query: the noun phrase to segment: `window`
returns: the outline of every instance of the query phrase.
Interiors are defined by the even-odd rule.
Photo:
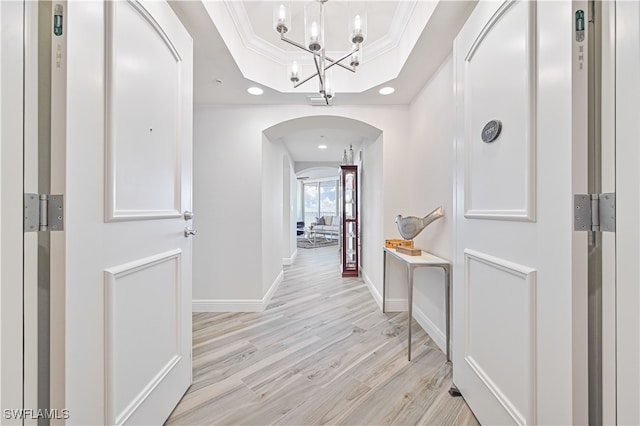
[[[303,208],[304,220],[306,226],[316,221],[316,216],[317,218],[319,213],[318,192],[318,182],[312,183],[304,183],[304,201]]]
[[[337,194],[338,190],[338,180],[325,180],[313,182],[305,182],[303,186],[303,205],[304,221],[306,225],[316,222],[316,218],[323,216],[338,216],[338,210]]]

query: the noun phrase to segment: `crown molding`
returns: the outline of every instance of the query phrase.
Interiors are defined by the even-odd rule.
[[[263,56],[268,59],[280,65],[285,66],[293,60],[304,63],[309,61],[309,56],[302,52],[286,50],[267,41],[254,31],[245,6],[245,2],[234,0],[223,0],[237,33],[245,48]],[[365,43],[363,64],[373,60],[387,53],[400,45],[406,33],[406,29],[412,19],[418,0],[399,1],[390,25],[388,33],[372,42]],[[327,51],[327,55],[335,57],[345,53],[341,51]]]
[[[287,50],[285,43],[275,44],[257,35],[251,25],[250,16],[246,8],[249,3],[235,0],[221,0],[223,1],[205,3],[205,8],[244,77],[255,82],[283,93],[313,93],[309,86],[294,88],[285,76],[288,64],[296,60],[301,68],[300,72],[303,77],[315,73],[311,55],[299,49]],[[368,40],[364,45],[364,52],[360,68],[364,71],[356,76],[351,73],[334,73],[332,82],[336,91],[342,93],[359,93],[384,83],[397,77],[404,66],[420,35],[430,19],[437,3],[408,0],[397,2],[388,32],[375,40]],[[343,56],[345,51],[327,51],[328,56],[336,58]]]

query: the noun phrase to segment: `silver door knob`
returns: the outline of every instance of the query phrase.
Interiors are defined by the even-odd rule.
[[[188,220],[192,220],[194,216],[193,212],[186,210],[183,215],[185,220],[188,221]]]
[[[191,228],[187,227],[185,227],[184,232],[184,236],[187,237],[194,235],[196,235],[197,231]]]

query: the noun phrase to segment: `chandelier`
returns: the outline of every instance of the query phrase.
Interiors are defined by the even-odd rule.
[[[366,35],[366,13],[355,10],[353,19],[349,19],[349,40],[352,45],[351,51],[337,59],[325,55],[325,24],[324,7],[327,0],[314,0],[312,4],[305,7],[305,44],[301,44],[284,36],[291,27],[291,15],[283,4],[274,10],[274,17],[275,29],[280,35],[281,40],[313,55],[313,62],[315,66],[315,72],[304,79],[300,79],[298,62],[294,61],[289,68],[288,72],[290,80],[296,88],[317,76],[319,81],[319,92],[328,106],[335,95],[327,72],[336,65],[354,73],[361,62],[362,45]],[[315,7],[319,4],[319,10]]]

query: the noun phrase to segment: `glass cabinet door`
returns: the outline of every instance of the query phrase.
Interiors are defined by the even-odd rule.
[[[345,238],[345,244],[344,248],[346,252],[345,261],[345,267],[349,269],[357,268],[356,259],[356,239],[355,222],[347,222],[345,230],[346,233]]]
[[[357,199],[357,166],[341,166],[342,175],[341,180],[343,198],[342,237],[342,273],[343,277],[349,277],[358,276],[358,215],[357,210],[358,206]]]
[[[345,186],[344,190],[345,198],[345,219],[350,220],[355,219],[354,210],[355,178],[355,174],[351,172],[345,173]]]

